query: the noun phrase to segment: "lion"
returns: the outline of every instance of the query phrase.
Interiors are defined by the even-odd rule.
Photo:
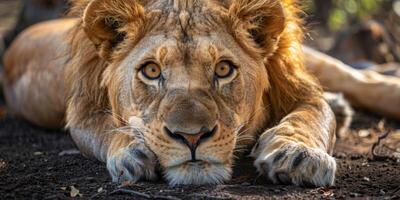
[[[154,180],[161,174],[170,185],[200,184],[219,184],[230,180],[237,149],[245,147],[249,150],[258,172],[274,183],[292,184],[300,186],[329,186],[335,183],[336,161],[331,155],[334,147],[336,123],[334,114],[324,98],[322,89],[318,82],[304,67],[302,47],[302,24],[297,3],[292,0],[200,0],[75,0],[71,13],[74,17],[41,23],[30,28],[19,36],[5,55],[5,75],[4,90],[7,103],[12,113],[44,128],[67,128],[72,138],[83,155],[97,159],[105,163],[114,182]]]

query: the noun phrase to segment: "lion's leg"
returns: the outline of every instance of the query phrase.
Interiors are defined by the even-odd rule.
[[[327,103],[322,100],[313,104],[305,104],[300,106],[291,113],[281,120],[279,124],[263,133],[260,137],[251,154],[256,158],[255,165],[260,173],[265,174],[272,182],[277,183],[293,184],[307,186],[327,186],[333,184],[336,170],[336,161],[328,154],[332,153],[335,140],[335,121],[334,116]]]
[[[398,119],[400,119],[400,79],[395,77],[384,76],[372,71],[364,70],[356,70],[350,67],[338,60],[309,48],[304,46],[304,49],[306,65],[309,71],[313,73],[327,90],[337,92],[342,92],[352,104],[380,114]]]
[[[150,150],[139,136],[144,133],[137,132],[142,128],[140,122],[132,122],[131,126],[135,128],[131,132],[127,129],[116,129],[112,124],[111,117],[103,114],[99,114],[93,117],[92,115],[90,120],[84,122],[83,120],[79,127],[78,124],[72,124],[68,125],[73,139],[82,153],[86,156],[90,157],[94,157],[101,161],[105,162],[108,170],[114,182],[133,181],[137,181],[141,179],[154,180],[156,177],[155,169],[157,161],[155,154]]]

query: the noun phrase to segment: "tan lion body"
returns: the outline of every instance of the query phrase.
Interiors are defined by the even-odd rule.
[[[5,95],[8,105],[15,114],[25,118],[33,122],[37,125],[49,128],[60,128],[64,125],[65,105],[66,105],[64,92],[64,68],[69,56],[67,53],[67,45],[68,30],[75,25],[77,20],[70,19],[53,21],[34,26],[26,31],[17,38],[5,57],[5,74],[6,78],[5,85]]]
[[[51,128],[67,126],[73,139],[83,154],[104,161],[114,181],[152,179],[156,177],[155,169],[159,164],[169,184],[213,184],[222,182],[230,179],[235,149],[243,145],[249,148],[256,143],[252,151],[257,169],[275,183],[322,186],[333,184],[336,168],[335,160],[331,156],[335,139],[335,121],[333,113],[323,98],[322,91],[313,78],[307,74],[302,64],[301,43],[302,35],[296,9],[291,1],[264,0],[252,1],[193,1],[189,0],[161,1],[143,1],[143,6],[136,1],[76,0],[74,14],[82,18],[53,21],[34,26],[22,34],[11,47],[5,58],[5,91],[7,102],[12,112],[40,126]],[[160,75],[151,80],[143,70],[149,63],[161,69]],[[226,77],[216,77],[215,66],[230,67]],[[152,68],[151,74],[157,72],[157,68]]]

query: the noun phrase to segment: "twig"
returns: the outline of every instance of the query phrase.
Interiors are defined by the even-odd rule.
[[[152,195],[154,196],[151,196],[151,198],[156,199],[173,200],[180,200],[182,199],[170,196],[155,195]]]
[[[196,198],[194,199],[211,199],[224,200],[231,199],[233,198],[225,197],[214,197],[204,194],[193,194],[189,196]]]
[[[377,141],[373,144],[372,149],[371,147],[372,160],[383,160],[387,158],[386,156],[382,156],[378,155],[375,153],[375,149],[379,146],[381,141],[385,139],[389,135],[390,131],[388,131],[390,130],[386,131],[383,135],[379,136]]]
[[[102,191],[97,193],[91,196],[89,199],[93,199],[101,194],[105,192],[105,190]]]
[[[115,194],[117,193],[121,193],[132,194],[143,198],[150,199],[156,199],[173,200],[180,200],[180,199],[175,197],[169,196],[155,195],[151,195],[144,193],[129,189],[119,188],[109,193],[109,195]]]
[[[394,194],[398,193],[400,190],[400,186],[396,188],[393,193]]]
[[[391,151],[400,153],[400,151],[391,147],[387,146],[389,145],[383,144],[383,148],[384,147]]]
[[[117,189],[109,193],[110,195],[118,193],[123,193],[132,194],[145,198],[150,199],[151,197],[150,195],[136,191],[128,189],[120,188],[118,189]]]
[[[252,185],[256,185],[257,181],[262,175],[263,174],[259,174],[254,178],[254,182],[253,180]]]

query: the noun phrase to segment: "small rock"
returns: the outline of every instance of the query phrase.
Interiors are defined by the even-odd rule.
[[[370,178],[366,177],[363,177],[363,181],[364,180],[368,182],[370,181]]]
[[[6,167],[6,162],[0,159],[0,169],[5,169]]]
[[[38,152],[40,151],[32,153],[36,156],[43,155],[43,152]]]
[[[369,166],[368,162],[364,162],[360,165],[365,166],[369,167],[367,166]]]
[[[358,136],[362,138],[364,138],[370,136],[371,134],[369,130],[361,130],[358,132]]]
[[[350,197],[360,197],[361,195],[362,194],[356,193],[351,192],[350,195]]]
[[[342,152],[338,152],[340,153],[336,153],[335,156],[337,158],[341,159],[346,158],[346,154]]]

